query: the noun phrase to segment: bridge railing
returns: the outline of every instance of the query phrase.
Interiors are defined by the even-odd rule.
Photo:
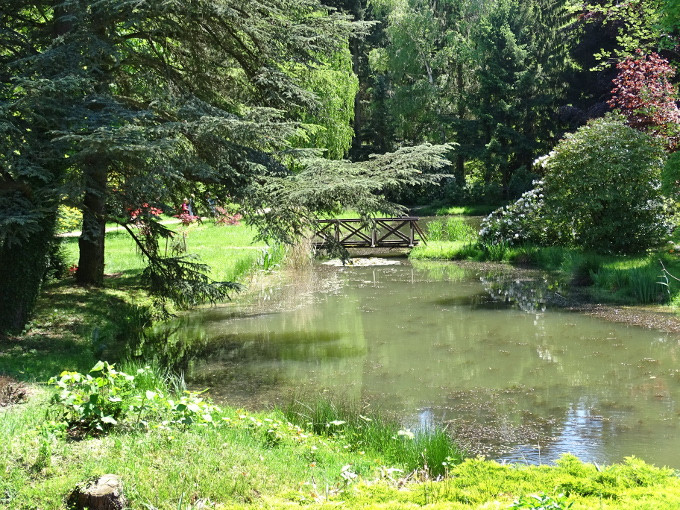
[[[399,218],[374,218],[368,221],[356,218],[330,219],[317,221],[312,243],[315,247],[320,248],[334,244],[339,244],[346,248],[386,247],[390,248],[401,247],[412,247],[418,245],[420,241],[426,242],[426,238],[418,223],[419,217],[403,217]]]

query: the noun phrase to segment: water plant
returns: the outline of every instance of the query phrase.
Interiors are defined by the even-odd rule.
[[[495,261],[499,262],[505,260],[509,251],[510,246],[508,242],[502,241],[498,242],[486,243],[481,243],[480,246],[484,253],[486,260]]]
[[[275,243],[260,250],[257,261],[258,268],[264,271],[271,271],[277,268],[285,257],[286,251],[286,246],[280,243]]]

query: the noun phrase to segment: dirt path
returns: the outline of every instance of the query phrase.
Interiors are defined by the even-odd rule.
[[[56,237],[80,237],[82,231],[72,231],[64,233],[58,234],[57,233]],[[164,225],[177,224],[182,221],[178,219],[169,219],[158,222]],[[121,226],[114,227],[107,227],[104,232],[108,232],[121,231],[126,229]]]

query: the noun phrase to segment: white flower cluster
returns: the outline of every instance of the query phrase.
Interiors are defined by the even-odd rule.
[[[534,181],[534,189],[524,193],[515,203],[492,212],[482,223],[479,235],[482,242],[494,244],[501,243],[516,244],[524,242],[540,242],[546,230],[541,226],[541,218],[544,205],[543,181]]]

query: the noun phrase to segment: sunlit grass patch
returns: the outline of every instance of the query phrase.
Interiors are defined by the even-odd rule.
[[[426,259],[435,260],[457,260],[470,259],[479,260],[482,256],[482,250],[475,245],[465,241],[431,241],[426,244],[422,243],[415,247],[410,251],[409,258],[417,260],[422,260]]]
[[[436,215],[441,216],[453,215],[476,216],[486,216],[499,207],[498,205],[468,205],[466,206],[457,206],[441,207],[436,210]]]
[[[72,277],[52,282],[44,287],[32,320],[27,326],[25,334],[15,339],[7,339],[0,351],[0,374],[13,375],[22,380],[43,381],[64,369],[81,371],[92,365],[102,355],[112,356],[121,341],[133,343],[142,330],[154,320],[153,300],[143,288],[139,276],[147,264],[126,231],[107,232],[105,248],[105,273],[104,288],[76,286]],[[255,230],[245,224],[218,226],[208,222],[185,229],[187,253],[194,253],[200,262],[208,264],[211,268],[210,276],[217,281],[242,281],[254,271],[265,267],[271,269],[281,262],[284,252],[279,249],[270,249],[262,243],[254,243]],[[67,268],[78,264],[78,240],[74,237],[62,238],[62,250]],[[182,236],[181,225],[172,225]],[[165,252],[165,245],[161,242],[160,251]]]

